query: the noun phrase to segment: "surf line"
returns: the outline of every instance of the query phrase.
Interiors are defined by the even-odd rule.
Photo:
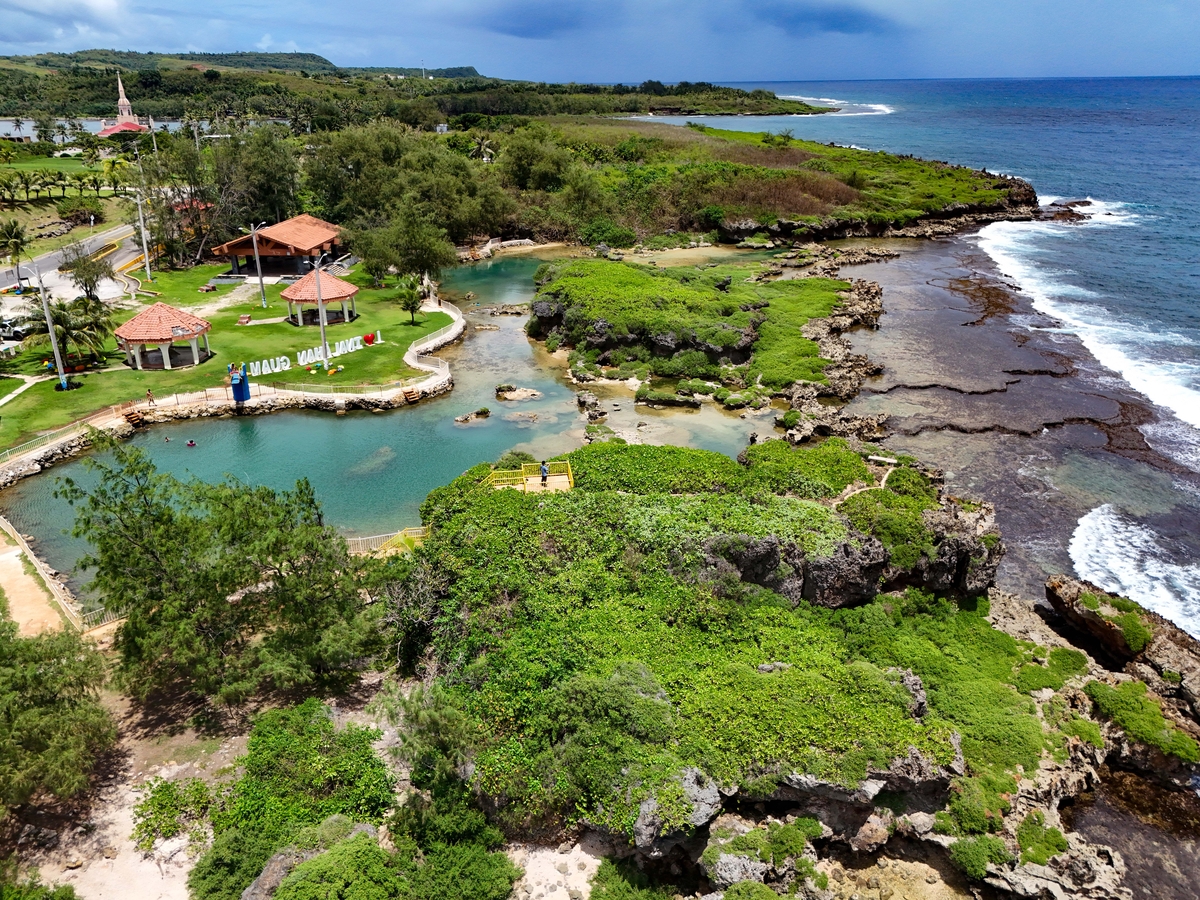
[[[377,332],[365,337],[357,336],[338,341],[332,346],[326,344],[326,358],[331,359],[382,343],[381,333]],[[264,374],[273,374],[289,370],[292,365],[291,359],[285,355],[247,363],[247,367],[249,376],[260,376]],[[322,359],[321,345],[313,348],[296,352],[296,365],[307,366],[319,363]]]

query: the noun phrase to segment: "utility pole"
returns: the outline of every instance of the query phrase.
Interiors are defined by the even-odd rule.
[[[250,230],[256,265],[256,270],[259,284],[262,307],[267,309],[267,302],[265,294],[265,289],[257,244],[257,231],[266,224],[265,221],[256,226],[252,225]]]
[[[136,194],[138,213],[139,225],[144,256],[144,261],[147,281],[152,281],[146,229],[142,205],[143,199],[141,190],[139,189]]]
[[[319,321],[321,337],[321,351],[324,367],[327,372],[329,365],[328,358],[328,347],[326,337],[326,313],[322,299],[320,281],[321,263],[327,254],[322,253],[318,258],[315,268],[315,278]]]
[[[135,152],[138,164],[140,180],[139,187],[136,194],[137,198],[138,215],[147,281],[152,281],[147,236],[142,204],[146,181],[140,155],[140,151],[135,145]]]
[[[67,381],[63,363],[49,308],[49,299],[45,289],[39,266],[35,263],[34,267],[38,279],[39,291],[57,370],[62,391],[67,391]]]

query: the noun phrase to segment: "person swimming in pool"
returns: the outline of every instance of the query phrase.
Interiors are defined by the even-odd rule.
[[[186,444],[187,447],[195,447],[197,446],[195,441],[190,439],[189,439]]]

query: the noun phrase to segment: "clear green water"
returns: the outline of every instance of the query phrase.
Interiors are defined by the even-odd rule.
[[[445,396],[381,414],[353,411],[342,417],[318,410],[200,420],[157,426],[138,433],[129,443],[146,450],[161,470],[212,481],[227,475],[282,490],[304,476],[312,482],[330,522],[351,536],[385,533],[419,523],[418,507],[428,492],[481,461],[493,461],[510,448],[527,450],[542,458],[580,446],[585,427],[561,367],[523,334],[525,318],[471,312],[480,306],[529,301],[539,259],[520,257],[483,262],[447,273],[442,292],[469,315],[465,340],[437,352],[451,364],[455,389]],[[71,574],[86,545],[66,534],[74,521],[70,506],[52,496],[59,479],[69,476],[85,486],[95,479],[78,459],[0,491],[0,510],[21,532],[35,536],[38,553],[58,570]],[[597,392],[621,405],[609,421],[616,427],[634,428],[642,420],[647,442],[687,444],[735,455],[745,446],[748,431],[770,432],[769,420],[744,419],[710,408],[696,412],[635,410],[631,392],[621,387],[604,387]],[[505,404],[494,399],[494,386],[502,381],[540,390],[542,399]],[[483,406],[493,410],[489,419],[464,425],[456,424],[453,417]],[[498,325],[499,330],[475,330],[474,324]],[[460,299],[469,291],[477,295],[473,304]]]

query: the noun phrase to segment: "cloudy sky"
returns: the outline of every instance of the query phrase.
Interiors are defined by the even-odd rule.
[[[635,81],[647,78],[727,81],[934,77],[1160,75],[1200,75],[1200,0],[747,0],[340,0],[258,0],[0,0],[0,55],[99,47],[163,51],[300,50],[318,53],[341,65],[473,65],[490,76],[553,80]]]

